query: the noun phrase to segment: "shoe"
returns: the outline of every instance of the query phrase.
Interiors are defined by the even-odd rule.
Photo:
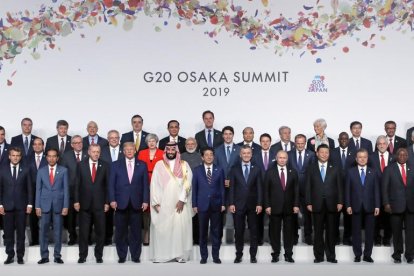
[[[200,264],[206,264],[207,262],[207,260],[205,259],[201,259],[200,262]]]
[[[285,261],[290,263],[294,263],[295,262],[293,258],[290,256],[285,256]]]
[[[68,242],[68,245],[71,246],[76,244],[76,241],[74,239],[70,239]]]
[[[9,264],[14,263],[14,257],[9,257],[11,256],[7,257],[7,258],[4,262],[5,265]]]
[[[323,259],[314,259],[314,263],[320,263],[324,261]]]
[[[213,258],[213,262],[217,264],[221,264],[222,263],[220,259],[218,258],[214,259]]]
[[[87,262],[86,261],[86,259],[84,258],[79,258],[78,261],[79,264]]]
[[[241,263],[242,261],[242,257],[236,257],[234,261],[234,263]]]
[[[96,258],[96,263],[100,263],[99,264],[103,263],[103,259],[101,258]]]
[[[149,242],[145,243],[144,241],[143,246],[149,246]]]
[[[375,261],[369,256],[364,256],[363,259],[364,263],[365,262],[373,263]]]
[[[54,262],[58,264],[63,264],[64,263],[62,259],[60,258],[56,258],[55,257]]]
[[[354,261],[355,262],[361,262],[361,256],[355,256]],[[364,256],[364,258],[365,258],[365,257]]]
[[[23,263],[24,265],[24,261],[23,257],[18,257],[17,262],[17,263],[22,265]]]
[[[414,262],[413,258],[406,258],[407,263],[410,264],[414,264]]]
[[[42,264],[49,263],[49,259],[47,258],[43,258],[37,262],[39,263],[37,264]]]
[[[39,242],[30,242],[29,246],[35,246],[39,245]]]
[[[118,261],[118,263],[125,263],[126,259],[124,258],[119,258]]]
[[[374,246],[381,246],[381,237],[376,237],[374,240]]]
[[[279,262],[279,256],[272,256],[272,258],[271,263],[275,263]]]
[[[258,241],[258,246],[263,246],[264,243],[263,240],[259,240],[261,241]]]
[[[251,257],[250,259],[250,263],[257,263],[257,258],[255,257]]]
[[[394,258],[394,263],[399,264],[401,263],[401,258]]]
[[[308,245],[313,245],[312,237],[305,237],[304,243]]]
[[[91,240],[89,240],[88,243],[89,246],[92,246],[93,245],[93,241]]]
[[[108,246],[112,245],[112,241],[110,240],[106,240],[108,241],[105,241],[104,245],[107,246]]]
[[[327,262],[333,263],[337,263],[339,262],[335,259],[327,259]]]
[[[140,259],[139,258],[135,258],[131,260],[132,262],[136,263],[140,263]]]

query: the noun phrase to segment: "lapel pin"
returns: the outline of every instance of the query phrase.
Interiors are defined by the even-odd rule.
[[[102,167],[102,165],[100,163],[98,167]]]

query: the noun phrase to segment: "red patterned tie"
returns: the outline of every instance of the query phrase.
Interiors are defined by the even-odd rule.
[[[284,170],[284,168],[281,168],[281,170],[280,179],[283,191],[285,191],[286,185]]]
[[[393,143],[391,138],[388,140],[390,141],[389,146],[389,150],[391,154],[394,152],[394,148]]]
[[[96,174],[96,164],[94,161],[92,164],[92,180],[93,184],[95,182]]]
[[[404,164],[401,164],[401,172],[404,185],[405,186],[407,186],[406,172],[404,166]]]
[[[50,167],[49,181],[50,181],[51,186],[55,185],[54,184],[54,175],[53,173],[54,167]]]
[[[381,165],[380,163],[381,167],[381,172],[383,172],[385,168],[385,161],[384,156],[385,155],[381,154]]]

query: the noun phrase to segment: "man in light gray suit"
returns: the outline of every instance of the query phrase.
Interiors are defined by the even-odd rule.
[[[62,216],[66,216],[68,212],[69,202],[69,195],[68,174],[66,168],[57,164],[58,159],[59,157],[57,149],[49,149],[46,154],[48,165],[43,167],[38,171],[36,183],[36,198],[35,202],[36,214],[40,219],[40,246],[41,260],[37,262],[40,264],[49,263],[48,234],[51,220],[53,215],[54,249],[54,263],[63,264],[63,260],[61,258],[61,249],[62,243],[61,239],[62,233]]]

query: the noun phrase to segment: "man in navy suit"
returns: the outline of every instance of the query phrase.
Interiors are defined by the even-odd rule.
[[[299,213],[299,194],[298,177],[296,171],[287,167],[288,163],[288,153],[280,149],[276,156],[276,165],[269,169],[266,173],[264,183],[264,206],[266,213],[270,216],[269,229],[270,242],[273,250],[271,263],[275,263],[278,262],[281,248],[281,230],[283,233],[283,244],[285,252],[284,257],[286,262],[293,263],[294,259],[292,258],[293,252],[294,237],[293,224],[294,214]],[[282,221],[283,223],[283,230],[282,229]]]
[[[32,151],[32,147],[34,139],[38,137],[32,134],[32,129],[33,123],[31,119],[29,118],[23,118],[21,122],[21,125],[22,133],[23,134],[12,137],[11,142],[11,146],[15,146],[21,148],[23,153],[23,159],[24,159],[28,156],[29,156]]]
[[[289,167],[293,168],[297,172],[298,176],[299,195],[300,207],[302,215],[304,228],[304,235],[303,240],[306,244],[311,245],[313,244],[312,237],[312,218],[311,213],[306,207],[305,195],[306,193],[306,173],[308,168],[315,160],[315,153],[306,149],[305,150],[306,142],[306,136],[302,134],[295,135],[295,148],[288,152],[288,157]],[[300,229],[295,231],[295,229],[298,229],[298,219],[297,214],[295,214],[296,218],[294,218],[294,225],[293,229],[295,234],[294,237],[294,243],[298,238],[298,232]]]
[[[149,200],[149,187],[147,167],[145,163],[134,158],[136,151],[134,142],[125,142],[123,146],[123,151],[125,158],[112,163],[110,171],[109,196],[110,205],[115,211],[115,223],[116,229],[115,234],[115,238],[117,253],[119,258],[117,263],[125,263],[129,247],[132,262],[136,263],[140,263],[141,246],[142,213],[148,208]]]
[[[253,156],[254,156],[259,152],[261,148],[259,144],[258,144],[253,141],[254,137],[254,129],[251,127],[245,127],[243,130],[242,135],[243,133],[243,141],[237,144],[238,145],[240,146],[247,145],[251,147]]]
[[[214,148],[208,147],[202,150],[201,155],[202,153],[203,164],[195,168],[193,172],[192,189],[192,204],[194,212],[198,214],[199,218],[200,242],[199,240],[201,257],[200,264],[206,264],[208,256],[207,241],[209,222],[210,224],[210,235],[212,242],[212,252],[213,262],[219,264],[221,263],[219,256],[223,227],[222,226],[222,218],[221,214],[225,209],[224,170],[216,165],[213,164],[214,158]]]
[[[5,264],[9,264],[13,263],[15,254],[17,251],[17,262],[20,264],[24,264],[23,258],[25,251],[25,237],[26,215],[31,213],[32,209],[33,199],[32,186],[29,166],[21,163],[22,157],[22,150],[17,147],[11,147],[9,153],[10,165],[1,169],[0,174],[0,215],[2,215],[4,219],[4,242],[6,249],[6,253],[8,256],[4,263]],[[15,230],[17,244],[15,253],[14,248],[15,240]]]
[[[231,169],[240,159],[240,146],[239,146],[233,142],[234,132],[233,127],[229,126],[225,126],[222,130],[222,134],[224,143],[219,146],[215,149],[215,161],[214,159],[215,164],[224,169],[226,180],[226,187],[229,187],[228,175]]]
[[[358,121],[352,121],[350,125],[350,130],[352,134],[350,141],[348,146],[351,151],[355,152],[362,148],[366,149],[368,152],[368,154],[371,154],[373,150],[372,143],[371,141],[365,138],[361,137],[362,125],[362,123]]]
[[[143,119],[140,115],[136,114],[137,115],[133,115],[131,119],[131,123],[133,130],[129,132],[125,133],[122,134],[121,140],[120,142],[122,147],[125,142],[133,142],[135,146],[136,151],[136,155],[138,155],[139,151],[144,150],[142,149],[147,149],[148,147],[145,141],[146,137],[149,133],[142,130],[143,124]]]
[[[408,155],[406,148],[399,148],[396,153],[397,162],[389,165],[384,171],[382,182],[382,191],[384,211],[391,214],[390,220],[393,238],[393,244],[394,250],[392,257],[395,263],[401,263],[401,256],[403,252],[408,264],[414,264],[414,172],[408,163],[407,165]],[[405,253],[404,253],[403,243],[403,237],[402,233],[404,224],[405,228]]]
[[[83,137],[83,142],[82,140],[83,145],[83,149],[86,153],[88,149],[90,144],[98,144],[102,147],[104,147],[108,145],[108,140],[98,135],[98,126],[96,122],[92,121],[91,121],[89,122],[88,122],[86,130],[87,130],[88,134],[87,136]]]
[[[61,156],[66,152],[72,150],[71,143],[71,136],[67,135],[68,130],[69,126],[68,122],[65,120],[59,120],[56,125],[57,133],[57,135],[48,138],[46,142],[46,151],[51,148],[59,149],[59,153]]]
[[[248,145],[243,145],[240,152],[241,164],[236,164],[230,171],[229,209],[233,216],[235,232],[236,250],[236,257],[234,262],[239,264],[242,260],[244,244],[245,220],[247,219],[250,232],[250,263],[256,263],[257,261],[256,257],[258,244],[257,235],[257,215],[262,212],[262,202],[263,198],[262,193],[262,174],[260,168],[251,163],[252,155],[252,148]]]
[[[306,184],[306,202],[308,210],[312,212],[314,228],[314,245],[313,249],[315,257],[314,263],[319,263],[324,261],[324,252],[326,255],[327,261],[333,263],[337,263],[335,250],[337,227],[337,217],[343,206],[343,192],[342,177],[340,169],[332,165],[329,161],[329,146],[325,144],[321,144],[318,148],[316,154],[318,160],[312,164],[307,171]]]
[[[386,121],[384,127],[385,127],[385,131],[387,135],[388,145],[388,150],[391,154],[395,155],[399,148],[406,148],[407,146],[407,141],[401,137],[395,135],[397,125],[395,121]]]
[[[69,194],[68,173],[66,168],[57,164],[58,159],[59,157],[57,149],[50,149],[46,153],[46,158],[48,162],[48,165],[43,167],[38,171],[36,183],[36,196],[35,205],[37,217],[40,217],[40,246],[41,260],[39,260],[38,264],[44,264],[49,262],[48,237],[51,219],[53,221],[54,247],[54,263],[63,264],[63,261],[61,257],[61,248],[62,244],[61,240],[62,236],[62,216],[66,216],[68,212],[69,202]]]
[[[291,141],[291,131],[290,127],[286,126],[281,126],[279,129],[279,135],[281,140],[278,142],[274,144],[273,144],[271,148],[273,152],[277,153],[279,150],[283,150],[287,152],[295,148],[295,143]]]
[[[388,152],[388,140],[386,136],[380,134],[376,141],[376,150],[369,156],[368,165],[369,166],[374,169],[377,177],[377,181],[381,186],[383,173],[386,167],[391,164],[395,162],[394,156]],[[375,219],[375,227],[374,244],[379,247],[381,244],[385,246],[390,246],[390,242],[392,234],[391,231],[390,218],[390,214],[384,211],[383,205],[381,203],[380,213]],[[383,236],[381,236],[381,229],[383,229]],[[382,194],[380,192],[381,199],[382,203]]]
[[[363,260],[370,263],[374,262],[371,256],[373,247],[374,235],[374,216],[378,216],[380,209],[380,185],[377,181],[378,179],[373,169],[367,166],[368,160],[368,151],[362,147],[356,154],[356,159],[357,165],[349,169],[347,174],[345,188],[345,207],[348,213],[352,218],[352,241],[354,256],[355,254],[354,262],[360,262],[362,253],[363,255]],[[364,252],[362,252],[361,242],[362,243],[361,235],[362,226],[363,224],[365,228],[365,241]]]
[[[207,147],[211,147],[215,148],[221,144],[223,143],[223,139],[222,134],[221,132],[213,128],[215,117],[214,119],[214,114],[212,111],[208,110],[203,112],[202,117],[205,127],[204,129],[197,133],[196,132],[195,139],[196,139],[198,148],[196,149],[199,151],[203,148],[209,146]]]
[[[10,145],[6,142],[5,137],[5,131],[4,127],[0,126],[0,166],[1,168],[4,164],[8,164],[9,163],[8,154],[8,149]]]
[[[169,131],[169,136],[168,136],[164,138],[159,141],[159,146],[158,146],[160,150],[164,150],[166,145],[170,142],[176,143],[178,147],[181,154],[187,151],[186,150],[185,144],[186,140],[185,138],[178,135],[179,134],[180,126],[179,122],[176,120],[170,120],[167,125],[168,133]]]

